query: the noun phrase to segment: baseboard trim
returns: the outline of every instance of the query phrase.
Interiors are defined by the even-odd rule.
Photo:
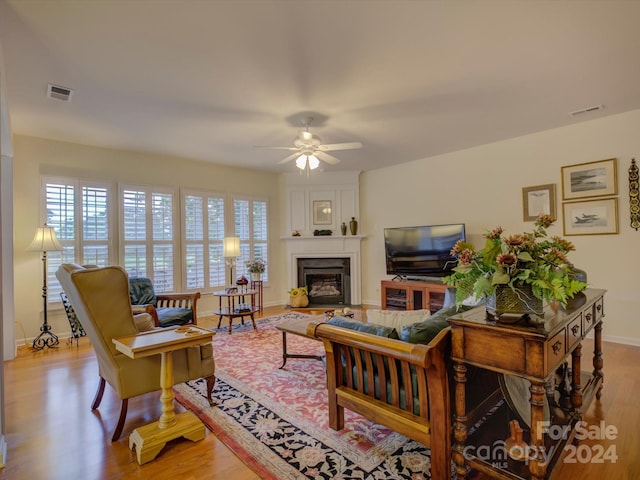
[[[603,340],[605,341],[627,345],[640,347],[640,339],[619,336],[607,335],[603,335]]]

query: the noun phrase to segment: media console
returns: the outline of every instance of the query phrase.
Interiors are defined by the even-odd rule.
[[[444,298],[447,286],[438,279],[432,280],[385,280],[381,281],[381,308],[388,310],[411,310],[428,309],[433,313],[442,308],[444,302]]]

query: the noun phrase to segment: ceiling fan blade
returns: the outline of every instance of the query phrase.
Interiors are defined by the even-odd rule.
[[[341,161],[337,158],[331,155],[319,150],[318,150],[314,152],[314,155],[320,159],[331,165],[335,165]]]
[[[300,153],[298,152],[295,153],[289,156],[278,162],[278,164],[283,164],[292,160],[300,156]]]
[[[298,149],[297,147],[293,147],[275,146],[268,146],[254,145],[254,148],[269,149],[277,149],[286,150],[297,151]]]
[[[323,151],[339,150],[354,149],[358,149],[363,147],[362,143],[358,142],[352,142],[348,143],[344,143],[330,144],[320,145],[318,148]]]

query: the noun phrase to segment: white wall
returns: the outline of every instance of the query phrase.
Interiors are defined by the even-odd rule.
[[[12,174],[13,156],[10,120],[5,86],[6,80],[2,45],[0,43],[0,357],[4,361],[14,358],[16,349],[13,343],[13,264],[12,260],[13,252],[12,223],[13,219],[12,210],[13,201],[12,197],[13,187]],[[4,368],[0,372],[0,467],[4,467],[7,460],[7,446],[5,434],[5,399]]]
[[[577,249],[569,255],[576,266],[587,271],[590,286],[606,289],[604,334],[606,339],[640,345],[640,232],[629,227],[628,170],[631,158],[640,159],[640,110],[630,112],[470,149],[368,172],[361,174],[361,232],[368,237],[363,242],[363,303],[380,304],[380,280],[389,278],[385,273],[383,238],[383,228],[388,227],[462,222],[466,224],[468,237],[479,246],[484,232],[500,224],[508,234],[531,230],[534,224],[522,220],[522,187],[553,183],[557,185],[558,222],[549,230],[551,234],[563,235],[560,166],[614,158],[618,158],[619,235],[568,236]]]
[[[42,267],[40,255],[26,250],[40,221],[40,174],[68,175],[136,184],[161,185],[267,197],[269,201],[270,229],[269,235],[270,255],[270,281],[265,290],[265,305],[276,304],[284,295],[284,269],[271,267],[283,263],[277,243],[281,232],[279,200],[279,175],[252,170],[218,166],[203,162],[198,162],[176,157],[107,149],[17,135],[14,138],[14,245],[15,297],[16,339],[20,345],[37,335],[42,321],[42,303],[41,299]],[[49,321],[55,334],[63,335],[71,330],[62,310],[49,310]],[[212,295],[205,295],[198,305],[200,314],[210,313],[217,305]]]

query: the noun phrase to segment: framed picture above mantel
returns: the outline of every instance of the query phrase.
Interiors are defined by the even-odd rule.
[[[617,195],[616,158],[561,167],[562,187],[563,200],[571,200],[585,198]]]
[[[332,204],[331,200],[314,200],[312,203],[312,211],[313,225],[333,225]]]

